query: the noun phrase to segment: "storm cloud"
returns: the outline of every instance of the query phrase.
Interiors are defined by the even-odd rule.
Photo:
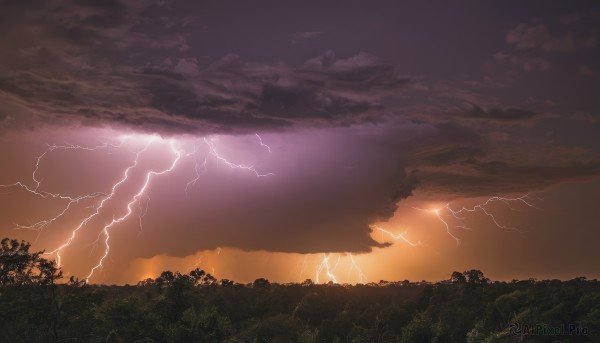
[[[391,244],[373,240],[370,225],[391,219],[401,201],[416,192],[448,199],[543,191],[560,184],[590,180],[600,175],[600,143],[598,139],[598,100],[600,61],[596,4],[589,2],[542,7],[514,2],[499,4],[470,4],[468,14],[440,1],[436,11],[420,3],[379,2],[371,7],[355,2],[318,4],[310,2],[285,5],[273,1],[257,4],[221,2],[169,1],[30,1],[3,2],[0,22],[0,136],[6,145],[18,142],[36,157],[50,144],[65,142],[87,145],[122,134],[155,134],[189,144],[186,157],[170,181],[157,181],[144,220],[143,245],[129,249],[125,239],[115,243],[115,256],[131,259],[158,255],[187,256],[200,250],[220,247],[299,253],[336,252],[365,253]],[[204,137],[217,138],[229,158],[275,174],[271,177],[259,178],[225,169],[214,157],[193,192],[183,192],[201,160],[191,151],[206,149]],[[107,174],[69,177],[81,188],[92,179],[104,193],[119,175],[121,169],[133,155],[126,149],[112,152],[117,160],[103,165]],[[14,170],[4,171],[7,184],[32,173],[21,153],[3,149],[3,160],[16,160]],[[61,175],[65,150],[50,154],[40,173]],[[268,155],[254,137],[258,132],[274,151]],[[46,176],[44,188],[68,184]],[[9,226],[13,219],[4,217],[2,224]],[[504,8],[520,8],[517,15]]]

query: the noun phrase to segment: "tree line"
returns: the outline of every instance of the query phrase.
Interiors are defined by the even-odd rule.
[[[0,342],[307,342],[600,342],[600,282],[582,277],[567,281],[553,280],[515,280],[511,282],[490,281],[480,270],[453,272],[448,280],[435,283],[424,282],[392,281],[354,285],[334,284],[315,284],[309,279],[301,283],[279,284],[260,278],[251,283],[243,284],[225,279],[220,280],[198,268],[186,274],[166,270],[159,277],[124,286],[89,285],[73,277],[59,284],[62,274],[56,263],[43,258],[42,252],[30,252],[30,244],[4,238],[1,242],[0,261]],[[555,329],[574,327],[580,330],[575,333]]]

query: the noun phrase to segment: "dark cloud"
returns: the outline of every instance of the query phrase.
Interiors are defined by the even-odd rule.
[[[165,123],[162,131],[205,132],[241,132],[261,127],[266,130],[287,128],[296,125],[330,125],[362,121],[377,114],[382,89],[399,89],[408,79],[397,77],[392,66],[377,61],[374,56],[363,53],[344,59],[336,58],[332,52],[326,52],[333,64],[314,67],[315,59],[311,59],[300,68],[286,63],[265,63],[246,61],[236,54],[229,54],[206,63],[205,58],[188,54],[188,41],[173,24],[156,37],[140,30],[150,22],[164,19],[150,16],[156,6],[151,4],[139,5],[117,2],[98,5],[89,5],[65,1],[30,12],[7,36],[14,38],[21,31],[30,31],[27,25],[36,25],[39,29],[23,40],[25,47],[5,51],[3,60],[7,61],[0,75],[0,92],[3,102],[18,106],[38,116],[40,125],[47,123],[84,122],[97,125],[123,125],[145,130],[159,129],[154,123]],[[297,32],[294,37],[304,39],[316,36],[316,32]],[[45,11],[58,12],[35,23]],[[12,16],[20,16],[22,8],[13,8]]]
[[[354,56],[344,59],[339,59],[333,51],[327,51],[315,58],[312,58],[305,62],[301,69],[302,72],[307,73],[327,76],[327,79],[339,86],[352,89],[358,84],[369,89],[380,88],[396,88],[405,85],[410,81],[410,77],[399,73],[390,65],[382,63],[378,58],[365,52],[361,52]]]
[[[181,59],[175,63],[134,70],[125,68],[113,69],[107,65],[98,65],[82,73],[69,66],[62,69],[19,71],[8,73],[0,80],[0,86],[5,101],[10,101],[39,114],[41,119],[47,114],[51,114],[64,121],[78,121],[84,117],[89,120],[96,118],[99,122],[120,125],[130,125],[157,116],[164,116],[163,121],[190,126],[187,131],[206,131],[207,126],[215,132],[243,131],[267,124],[265,128],[285,128],[291,125],[329,125],[345,121],[361,121],[383,107],[377,103],[381,95],[377,91],[376,87],[399,88],[403,82],[377,79],[380,68],[345,67],[343,74],[307,74],[286,66],[276,66],[242,61],[238,56],[226,56],[200,70],[194,58]],[[167,125],[164,130],[172,129],[173,125]]]
[[[540,23],[529,24],[521,23],[506,35],[506,42],[513,46],[518,50],[535,49],[539,49],[546,52],[568,52],[583,48],[593,48],[597,46],[598,34],[598,30],[592,30],[589,34],[584,36],[576,34],[572,32],[559,33],[555,34],[551,33],[546,26]]]
[[[550,62],[543,58],[527,55],[523,55],[511,54],[503,52],[499,52],[494,55],[494,59],[496,62],[506,64],[523,70],[527,72],[538,71],[544,71],[550,68],[551,66]]]
[[[323,32],[315,31],[304,31],[302,32],[295,32],[292,36],[290,40],[290,43],[294,45],[303,43],[304,42],[315,39],[319,37],[323,34]]]
[[[525,193],[543,190],[560,183],[589,180],[600,175],[600,164],[595,162],[584,163],[580,162],[569,162],[553,165],[549,164],[545,165],[516,163],[512,164],[504,161],[480,161],[475,158],[444,170],[420,170],[417,174],[421,179],[422,188],[433,194],[437,192],[465,196],[487,196],[497,194]]]
[[[572,25],[581,24],[582,22],[586,23],[597,24],[597,19],[600,18],[600,11],[594,10],[588,11],[577,11],[560,16],[560,23],[564,25]]]
[[[519,121],[528,120],[540,115],[541,114],[531,110],[520,108],[506,108],[502,109],[498,108],[484,109],[476,105],[472,105],[471,109],[467,112],[469,116],[477,118],[481,118],[494,120],[499,121]]]

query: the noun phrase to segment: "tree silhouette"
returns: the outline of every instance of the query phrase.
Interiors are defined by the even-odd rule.
[[[266,287],[270,285],[270,283],[267,279],[263,278],[257,278],[253,283],[253,287],[257,288]]]
[[[32,283],[33,279],[33,272],[40,253],[29,253],[30,244],[23,241],[11,240],[9,238],[5,238],[1,241],[0,260],[0,286],[24,285],[22,284]]]
[[[55,281],[62,277],[62,273],[57,266],[55,262],[40,257],[43,252],[29,252],[30,244],[24,241],[12,240],[8,238],[4,238],[0,243],[0,287],[25,285],[29,284],[48,285],[54,285]]]
[[[450,281],[455,284],[462,284],[466,283],[466,279],[465,275],[459,272],[455,271],[454,271],[451,276]]]
[[[200,269],[195,269],[186,274],[166,270],[155,279],[147,279],[134,286],[88,285],[74,277],[64,284],[57,281],[62,275],[54,262],[41,258],[41,252],[30,252],[29,243],[5,239],[0,244],[0,342],[306,342],[483,342],[528,341],[526,336],[513,338],[506,323],[537,324],[554,326],[573,322],[579,334],[569,336],[571,342],[600,342],[600,281],[577,278],[569,281],[551,280],[529,280],[509,282],[491,282],[477,269],[451,273],[450,281],[436,282],[387,281],[362,285],[323,285],[307,280],[299,284],[271,284],[267,279],[259,278],[249,284],[241,284],[225,279],[218,282],[215,277]],[[556,342],[557,336],[539,336],[539,342]]]
[[[466,271],[462,274],[466,277],[468,283],[471,284],[483,284],[488,283],[489,279],[484,277],[484,275],[482,271],[474,269]]]

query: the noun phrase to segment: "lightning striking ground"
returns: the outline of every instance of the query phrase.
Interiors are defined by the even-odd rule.
[[[335,271],[341,261],[341,257],[340,253],[334,266],[331,265],[330,254],[325,254],[322,260],[315,268],[315,278],[317,284],[321,282],[321,274],[325,273],[329,281],[335,283],[339,283],[339,278],[336,276]],[[403,233],[395,234],[378,226],[374,226],[374,229],[383,234],[387,235],[396,240],[400,240],[412,247],[417,247],[423,244],[419,241],[415,243],[408,239]],[[354,255],[348,253],[349,265],[349,272],[356,271],[358,280],[359,283],[363,283],[368,280],[366,275],[355,259]],[[302,263],[301,275],[305,267],[306,263],[306,256]]]
[[[144,148],[136,152],[134,162],[124,170],[122,178],[112,186],[111,191],[107,196],[103,198],[97,206],[95,206],[95,212],[94,212],[82,220],[71,232],[71,234],[66,241],[57,248],[45,254],[49,255],[56,255],[58,267],[62,266],[62,259],[61,252],[70,245],[76,237],[77,233],[89,223],[93,219],[99,215],[105,204],[114,197],[118,188],[128,180],[130,171],[138,165],[140,155],[148,149],[152,141],[150,141]]]
[[[431,208],[427,209],[414,207],[412,208],[416,210],[434,215],[443,225],[447,234],[459,245],[461,241],[452,231],[453,228],[469,229],[462,222],[465,220],[467,215],[480,211],[490,218],[492,223],[499,228],[509,230],[522,232],[515,228],[501,224],[488,206],[495,202],[500,202],[504,204],[511,210],[517,210],[512,204],[519,203],[531,208],[538,208],[528,199],[529,194],[526,195],[512,198],[495,196],[488,199],[471,207],[463,207],[458,210],[453,210],[448,202],[444,208]],[[335,265],[332,266],[330,254],[325,254],[320,263],[316,266],[315,273],[316,283],[321,283],[321,275],[325,273],[329,281],[337,284],[339,279],[336,275],[335,271],[340,261],[340,254]],[[404,232],[399,233],[395,233],[374,224],[371,228],[395,240],[399,240],[407,244],[412,247],[416,247],[424,245],[421,241],[413,241],[407,238]],[[362,283],[367,280],[366,275],[358,265],[353,255],[349,253],[350,266],[350,270],[355,269],[358,274],[358,282]],[[460,224],[451,225],[445,216],[458,220]],[[448,211],[448,215],[442,212]]]
[[[97,269],[103,269],[103,263],[110,253],[110,247],[109,242],[110,238],[109,231],[113,226],[127,219],[133,212],[132,206],[136,203],[145,192],[149,185],[152,177],[169,173],[174,170],[182,155],[182,151],[176,148],[173,141],[171,141],[170,145],[175,157],[170,167],[161,171],[150,171],[146,173],[144,184],[138,192],[132,198],[127,205],[127,210],[126,214],[118,218],[114,218],[111,222],[104,226],[101,232],[102,232],[105,238],[105,251],[99,261],[91,270],[85,279],[87,283]]]
[[[337,267],[340,259],[338,255],[338,258],[336,264],[332,267],[330,264],[330,255],[326,253],[322,261],[319,265],[316,271],[315,277],[316,279],[316,283],[319,284],[320,282],[320,275],[324,270],[329,280],[334,283],[338,283],[338,280],[336,276],[333,272]]]
[[[359,283],[365,283],[367,280],[367,278],[365,274],[361,268],[358,265],[352,254],[349,255],[351,262],[351,267],[350,271],[353,269],[357,270]]]

